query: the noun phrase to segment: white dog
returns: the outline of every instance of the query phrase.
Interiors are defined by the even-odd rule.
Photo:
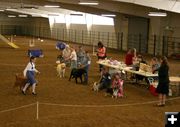
[[[94,82],[92,90],[93,88],[93,90],[98,92],[99,90],[99,83],[95,82]]]
[[[57,76],[61,77],[59,78],[65,77],[65,72],[66,64],[64,63],[59,63],[61,62],[57,63],[57,69],[56,67],[57,71]]]
[[[118,96],[118,89],[113,89],[113,93],[112,98],[114,97],[117,98]]]

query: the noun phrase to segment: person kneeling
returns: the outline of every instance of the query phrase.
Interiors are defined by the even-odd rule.
[[[99,82],[98,83],[96,82],[94,83],[93,88],[94,91],[98,91],[104,89],[108,89],[110,87],[111,83],[111,76],[105,67],[104,69],[103,67],[102,71],[102,75]]]

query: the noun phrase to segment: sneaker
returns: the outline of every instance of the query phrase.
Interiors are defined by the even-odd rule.
[[[25,91],[22,90],[22,94],[25,95],[26,95]]]
[[[36,93],[32,92],[32,95],[38,95]]]
[[[166,104],[161,104],[159,103],[154,106],[160,107],[164,107],[165,105]]]

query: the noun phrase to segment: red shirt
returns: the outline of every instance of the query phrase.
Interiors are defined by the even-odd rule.
[[[132,65],[133,64],[133,60],[134,54],[126,54],[125,60],[125,64],[128,65]]]

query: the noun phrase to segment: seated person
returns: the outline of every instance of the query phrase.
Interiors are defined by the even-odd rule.
[[[135,48],[133,49],[129,49],[125,57],[125,64],[128,66],[133,64],[133,59],[137,58],[136,57],[136,49]]]
[[[138,55],[137,60],[138,61],[136,65],[135,66],[135,70],[138,71],[139,71],[140,66],[140,62],[141,63],[147,64],[142,55]],[[136,76],[136,81],[143,80],[144,78],[144,76],[138,75],[136,73],[135,78]]]
[[[151,60],[152,73],[154,74],[158,73],[158,69],[160,68],[160,65],[157,58],[155,57],[154,56]],[[150,84],[150,83],[152,80],[156,82],[158,81],[158,77],[148,77],[148,79],[147,79],[149,86]]]
[[[137,71],[139,71],[140,66],[140,62],[141,63],[147,64],[142,55],[138,55],[136,60],[133,65],[134,69]]]
[[[155,57],[153,57],[151,61],[152,72],[153,74],[158,73],[158,70],[160,66],[159,62],[158,64],[158,59]]]
[[[106,90],[110,88],[111,86],[111,75],[109,73],[107,68],[103,67],[102,70],[102,72],[100,80],[97,84],[95,81],[93,88],[94,91],[98,91],[103,89],[107,89]]]

